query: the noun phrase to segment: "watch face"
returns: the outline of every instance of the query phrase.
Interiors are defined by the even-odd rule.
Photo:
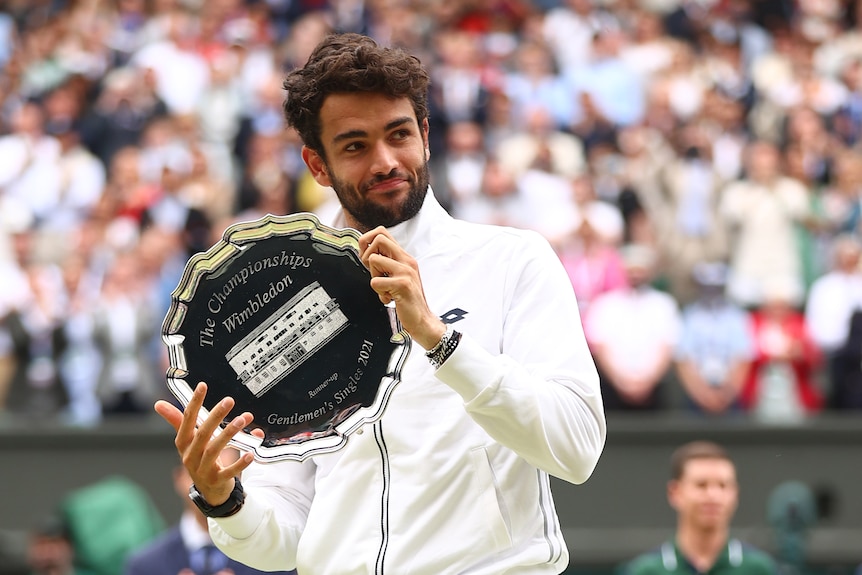
[[[193,484],[189,491],[189,497],[202,512],[206,514],[212,509],[212,507],[197,489]]]
[[[166,382],[174,395],[187,406],[196,382],[205,381],[209,390],[200,419],[225,396],[231,396],[237,404],[221,425],[222,429],[238,414],[249,411],[255,416],[252,425],[234,438],[236,447],[253,451],[259,461],[303,458],[343,447],[349,435],[363,424],[381,417],[410,348],[410,339],[400,330],[393,308],[384,306],[370,286],[370,274],[358,258],[358,232],[325,227],[311,213],[286,216],[271,216],[230,226],[219,243],[206,252],[190,258],[161,330],[171,358]],[[263,440],[250,434],[255,429],[263,433]]]

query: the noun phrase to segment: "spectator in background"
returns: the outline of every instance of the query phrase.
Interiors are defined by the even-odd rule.
[[[545,44],[537,40],[519,44],[514,57],[514,70],[507,74],[502,85],[503,89],[512,102],[512,117],[515,125],[521,127],[528,125],[530,113],[536,109],[545,109],[550,117],[550,125],[557,129],[567,128],[577,122],[581,114],[575,107],[577,101],[569,85],[557,72],[551,52]]]
[[[216,548],[211,539],[207,526],[207,519],[194,504],[189,497],[189,491],[193,483],[187,471],[181,464],[173,468],[173,487],[177,495],[183,503],[181,516],[179,522],[156,538],[130,554],[126,562],[123,575],[259,575],[263,573],[229,558]],[[222,461],[229,463],[237,460],[237,451],[231,448],[224,451],[221,456]],[[288,572],[275,572],[284,575]],[[295,575],[295,570],[288,573]]]
[[[496,153],[505,165],[519,175],[530,169],[540,169],[562,177],[572,178],[584,172],[586,165],[584,145],[579,138],[557,127],[549,111],[543,107],[537,106],[524,111],[524,121],[522,129],[499,142],[496,149]]]
[[[764,302],[766,284],[775,279],[787,287],[791,305],[800,305],[805,300],[800,255],[796,242],[795,225],[806,217],[809,209],[808,193],[802,183],[783,175],[780,154],[775,144],[761,140],[748,145],[746,177],[729,184],[723,191],[719,209],[723,222],[728,226],[732,248],[730,255],[731,272],[728,285],[728,294],[735,302],[747,307],[756,307]]]
[[[807,168],[805,156],[801,147],[794,143],[789,143],[783,150],[784,171],[786,175],[799,181],[807,191],[808,211],[795,227],[798,247],[802,269],[803,284],[807,294],[814,280],[825,272],[829,265],[829,254],[834,236],[830,223],[825,214],[823,198],[823,184],[817,182]]]
[[[282,112],[283,90],[281,85],[282,81],[280,75],[273,73],[258,81],[250,96],[250,100],[242,111],[234,142],[233,152],[238,163],[242,166],[253,160],[254,150],[254,140],[256,136],[273,137],[282,134],[285,129]]]
[[[104,164],[81,143],[78,103],[73,87],[63,86],[52,91],[45,99],[46,122],[45,126],[46,132],[56,138],[60,146],[58,162],[61,177],[58,198],[54,207],[45,219],[45,226],[58,235],[60,241],[68,239],[66,235],[88,217],[100,199],[106,184],[106,170]]]
[[[850,318],[848,334],[844,344],[836,350],[832,357],[829,373],[832,387],[830,391],[830,406],[839,410],[862,410],[862,309],[857,309]]]
[[[571,233],[560,241],[556,249],[573,285],[581,314],[585,314],[590,303],[601,294],[627,286],[627,281],[623,262],[618,250],[622,241],[624,224],[620,211],[615,205],[597,198],[590,177],[585,174],[571,179],[571,193],[576,209]]]
[[[725,297],[727,266],[720,262],[703,262],[694,266],[693,279],[699,290],[698,298],[683,308],[681,335],[675,353],[676,371],[690,406],[696,411],[712,415],[719,415],[739,411],[739,395],[751,364],[754,352],[750,330],[748,313]]]
[[[698,262],[725,260],[728,248],[725,228],[720,219],[718,211],[723,183],[714,166],[709,138],[704,128],[696,123],[690,123],[681,128],[675,135],[676,156],[659,173],[659,187],[652,196],[648,196],[647,203],[656,236],[657,245],[663,261],[667,262],[667,276],[670,292],[682,306],[695,300],[698,286],[693,282],[693,268]]]
[[[784,136],[782,141],[798,147],[808,179],[816,185],[823,185],[831,179],[833,167],[836,155],[843,149],[839,141],[829,130],[825,118],[808,106],[799,105],[788,110],[784,127]]]
[[[482,178],[477,195],[457,202],[453,205],[452,212],[455,216],[472,222],[521,228],[530,226],[529,207],[522,196],[517,185],[517,181],[511,170],[497,159],[492,157],[485,162],[482,173]]]
[[[855,309],[862,309],[862,242],[849,235],[839,236],[833,245],[831,270],[817,279],[813,285],[808,296],[805,311],[806,320],[814,341],[825,354],[830,354],[846,341],[850,317]]]
[[[58,376],[64,387],[69,400],[65,420],[74,425],[93,425],[101,420],[101,405],[96,394],[96,390],[102,359],[94,339],[95,321],[93,314],[99,293],[101,276],[87,253],[75,252],[66,257],[62,264],[62,314],[58,323],[56,339],[58,348]]]
[[[585,320],[585,332],[601,376],[603,399],[608,410],[638,411],[664,409],[667,405],[663,383],[672,366],[673,352],[678,340],[680,319],[677,305],[671,296],[652,287],[650,283],[654,276],[658,263],[654,249],[643,245],[632,244],[622,247],[622,256],[626,271],[627,283],[625,287],[601,294],[592,302]]]
[[[28,539],[26,555],[26,562],[30,570],[30,575],[88,575],[83,571],[75,568],[75,551],[67,527],[60,518],[52,516],[31,531]]]
[[[636,74],[622,56],[622,51],[628,41],[626,34],[617,23],[598,27],[593,37],[590,64],[570,75],[567,80],[580,102],[582,108],[589,109],[588,114],[596,114],[601,121],[616,128],[639,123],[644,117],[646,105],[646,96],[642,78]],[[569,126],[575,126],[574,131],[579,134],[578,124],[581,117],[573,115],[573,121]],[[587,146],[591,142],[587,137]]]
[[[482,125],[471,121],[453,122],[445,132],[446,140],[445,150],[440,155],[440,159],[430,161],[432,183],[439,201],[450,211],[457,211],[458,207],[474,200],[482,193],[482,183],[485,166],[488,161]]]
[[[154,202],[158,192],[158,186],[153,182],[148,181],[143,178],[143,152],[138,146],[129,146],[118,150],[112,159],[109,167],[105,189],[98,207],[104,220],[112,220],[118,218],[124,218],[137,225],[140,220],[145,209]]]
[[[139,414],[148,412],[153,401],[165,394],[160,392],[163,376],[155,362],[150,344],[158,328],[161,314],[152,309],[147,278],[142,277],[137,255],[132,251],[118,254],[108,270],[103,282],[96,309],[96,321],[94,334],[103,362],[98,385],[98,393],[104,414]]]
[[[862,241],[862,155],[857,149],[850,149],[837,154],[834,162],[831,183],[823,190],[822,199],[824,215],[827,221],[827,228],[833,235],[844,234],[854,235],[858,240]]]
[[[805,317],[812,339],[824,355],[827,365],[832,366],[834,355],[848,343],[852,317],[854,312],[862,309],[862,243],[852,236],[846,235],[838,238],[833,247],[831,271],[819,277],[813,284],[808,296],[805,311]],[[832,405],[836,403],[833,390]],[[837,381],[832,384],[837,387]]]
[[[591,57],[593,35],[601,25],[613,21],[613,17],[606,11],[598,7],[590,0],[563,0],[547,12],[542,24],[542,34],[554,54],[555,58],[564,74],[573,74],[589,63]]]
[[[862,63],[861,54],[857,54],[840,65],[839,77],[848,90],[847,98],[838,109],[833,118],[833,130],[842,140],[845,145],[853,146],[859,142],[862,137]]]
[[[207,215],[202,209],[193,206],[187,197],[183,195],[183,188],[194,167],[194,159],[190,151],[180,144],[168,145],[155,149],[153,171],[160,172],[159,189],[156,200],[143,211],[140,222],[142,230],[150,226],[157,226],[181,233],[188,257],[198,252],[206,250],[210,245],[211,223]]]
[[[104,165],[110,167],[114,156],[121,149],[139,144],[147,124],[152,120],[166,115],[168,110],[161,98],[153,91],[152,78],[137,68],[122,67],[113,69],[106,74],[102,80],[98,97],[83,115],[80,128],[83,143],[101,160]]]
[[[489,86],[493,86],[496,82],[495,78],[490,78],[487,69],[483,64],[484,55],[480,35],[472,32],[454,27],[446,27],[433,36],[433,40],[438,62],[431,67],[432,81],[429,90],[430,122],[429,139],[432,158],[442,157],[449,152],[447,132],[451,127],[467,123],[484,124],[489,96]]]
[[[253,186],[255,200],[254,204],[227,220],[240,221],[254,220],[268,214],[279,215],[287,215],[295,212],[295,201],[293,193],[293,185],[284,172],[269,164],[261,164],[251,175],[250,185]],[[221,236],[224,230],[223,224],[213,227],[213,236]]]
[[[671,456],[670,463],[671,476],[667,486],[667,499],[676,516],[676,529],[673,537],[661,544],[659,548],[640,555],[624,566],[620,575],[698,575],[704,573],[759,575],[778,575],[777,564],[767,553],[744,542],[731,535],[731,524],[738,505],[739,491],[735,466],[729,455],[722,446],[708,441],[694,441],[678,447]]]
[[[0,320],[0,329],[8,340],[14,363],[14,369],[4,402],[7,411],[30,417],[58,416],[68,401],[65,389],[60,380],[57,367],[59,353],[56,336],[56,332],[62,314],[61,281],[59,269],[52,263],[41,261],[36,256],[36,232],[26,230],[14,235],[13,242],[15,247],[16,267],[10,280],[12,292],[20,290],[17,298],[11,301]],[[15,286],[15,281],[23,281],[21,285]]]
[[[764,284],[763,302],[750,316],[755,349],[754,360],[741,394],[742,405],[756,417],[770,423],[798,423],[807,416],[819,411],[823,403],[821,391],[817,387],[815,375],[821,360],[821,354],[809,334],[804,315],[794,307],[797,295],[796,286],[776,279]]]
[[[45,133],[45,120],[43,108],[37,102],[24,102],[14,113],[12,117],[11,133],[0,136],[0,156],[3,160],[0,164],[0,187],[3,191],[3,196],[15,199],[26,207],[36,219],[34,223],[39,227],[51,215],[59,200],[62,183],[62,175],[59,164],[61,147],[56,138]]]
[[[32,215],[26,207],[12,200],[0,196],[0,239],[4,240],[0,257],[0,274],[4,278],[0,291],[0,412],[5,410],[7,395],[17,366],[15,347],[8,324],[8,318],[26,305],[32,295],[28,278],[25,272],[26,263],[31,258],[33,231],[29,228],[32,224]]]
[[[184,114],[193,112],[200,103],[211,82],[209,66],[206,59],[196,50],[196,17],[180,7],[176,7],[166,15],[167,35],[163,38],[145,45],[132,55],[130,65],[146,74],[153,74],[155,93],[171,114]]]

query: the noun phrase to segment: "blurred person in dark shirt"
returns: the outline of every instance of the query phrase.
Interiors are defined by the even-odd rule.
[[[75,551],[66,526],[60,519],[52,516],[33,529],[29,535],[26,552],[26,563],[30,570],[30,575],[92,575],[74,567]]]

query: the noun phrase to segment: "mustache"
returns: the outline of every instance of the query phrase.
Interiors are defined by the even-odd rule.
[[[414,182],[410,175],[402,172],[394,168],[390,173],[383,175],[378,175],[367,181],[362,184],[361,189],[366,192],[370,187],[391,179],[402,179],[411,183]]]

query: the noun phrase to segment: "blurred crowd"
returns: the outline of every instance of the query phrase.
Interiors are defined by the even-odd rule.
[[[284,127],[282,75],[303,61],[321,38],[332,31],[360,32],[418,55],[431,72],[431,183],[440,202],[457,218],[533,229],[551,240],[573,283],[609,410],[683,410],[707,415],[796,423],[825,409],[862,409],[862,1],[843,0],[4,0],[0,9],[0,414],[51,415],[85,426],[113,414],[150,413],[153,399],[167,396],[161,324],[188,257],[218,241],[226,225],[270,213],[314,212],[326,222],[338,205],[331,191],[318,186],[304,169],[297,135]]]

